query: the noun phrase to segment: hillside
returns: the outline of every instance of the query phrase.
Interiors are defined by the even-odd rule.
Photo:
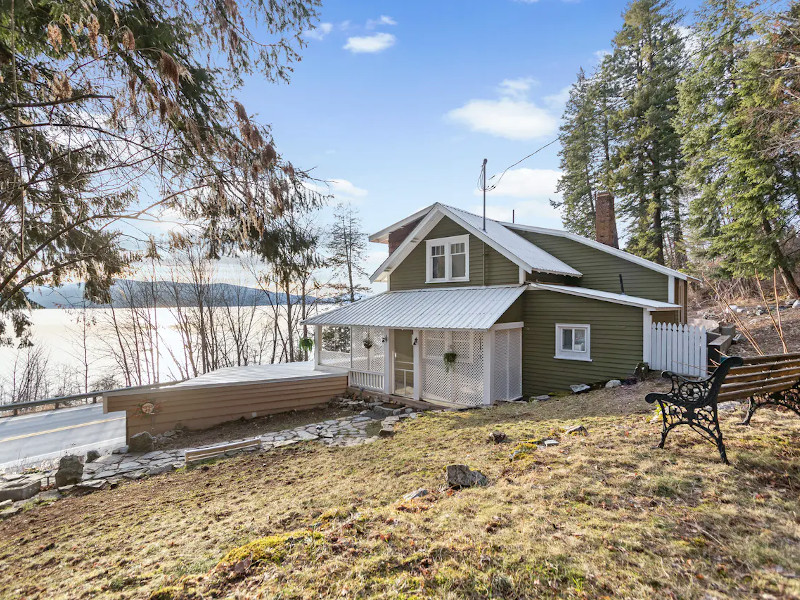
[[[207,284],[199,285],[161,281],[152,283],[133,280],[117,280],[112,287],[111,291],[113,307],[130,306],[132,298],[135,308],[152,303],[152,297],[155,296],[155,304],[160,307],[180,305],[185,306],[195,306],[199,288],[209,305],[267,306],[277,304],[286,304],[287,295],[282,293],[266,292],[260,289],[223,283]],[[41,308],[81,308],[85,303],[88,308],[108,307],[108,304],[100,304],[84,301],[84,283],[69,283],[55,288],[44,286],[34,286],[25,290],[28,299]],[[301,297],[297,295],[290,295],[292,303],[300,303]],[[306,302],[312,303],[317,300],[309,295]]]
[[[800,449],[800,419],[766,408],[747,429],[736,426],[738,416],[729,410],[722,415],[732,467],[720,464],[715,448],[687,431],[675,431],[666,450],[654,450],[660,427],[643,397],[661,381],[542,402],[505,404],[491,409],[429,414],[400,426],[395,437],[352,448],[330,448],[313,443],[230,459],[184,472],[167,474],[23,512],[0,523],[0,596],[49,599],[108,598],[198,599],[203,598],[687,598],[800,598]],[[489,486],[458,491],[444,490],[443,467],[464,462],[488,475]],[[534,451],[520,442],[545,436],[557,436],[560,445]],[[580,423],[589,430],[586,437],[566,435],[563,428]],[[486,439],[495,429],[507,433],[510,442],[496,445]],[[432,493],[411,501],[402,497],[420,487]]]

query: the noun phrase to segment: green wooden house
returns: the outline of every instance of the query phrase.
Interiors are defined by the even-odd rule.
[[[390,254],[370,279],[388,284],[385,292],[312,317],[305,322],[314,326],[316,339],[314,359],[318,369],[347,369],[351,386],[412,398],[445,403],[479,405],[567,389],[573,384],[593,383],[630,377],[639,363],[649,361],[651,324],[659,322],[686,323],[687,275],[608,245],[564,231],[493,220],[437,203],[370,236],[372,242],[388,244]]]

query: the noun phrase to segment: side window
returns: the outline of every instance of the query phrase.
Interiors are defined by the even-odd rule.
[[[431,283],[469,280],[469,235],[463,235],[446,238],[426,240],[427,250],[426,281]]]
[[[590,325],[586,324],[556,324],[556,339],[555,358],[565,359],[590,361]]]

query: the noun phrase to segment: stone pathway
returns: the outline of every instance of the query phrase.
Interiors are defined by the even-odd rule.
[[[117,451],[102,455],[93,462],[85,464],[81,481],[77,484],[40,492],[36,496],[25,498],[12,498],[11,488],[29,487],[38,480],[41,488],[49,488],[54,485],[56,470],[29,471],[18,474],[0,474],[0,518],[11,516],[22,510],[24,504],[56,499],[71,493],[85,493],[115,487],[124,480],[134,480],[175,470],[185,466],[184,454],[187,449],[158,450],[142,454]],[[266,451],[308,441],[319,441],[328,446],[349,447],[372,442],[381,437],[393,435],[395,425],[401,420],[418,418],[419,413],[410,408],[391,408],[378,404],[372,404],[370,409],[354,415],[270,433],[260,436],[261,446],[225,453],[230,456],[244,452]],[[380,423],[380,429],[376,435],[369,435],[366,429]],[[230,440],[231,443],[243,440]]]

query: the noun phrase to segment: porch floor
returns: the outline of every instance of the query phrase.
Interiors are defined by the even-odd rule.
[[[169,387],[169,389],[192,387],[227,386],[239,384],[265,382],[290,379],[301,380],[324,378],[341,377],[343,373],[333,373],[328,371],[316,370],[312,361],[305,362],[284,363],[230,367],[219,369],[182,382]]]

